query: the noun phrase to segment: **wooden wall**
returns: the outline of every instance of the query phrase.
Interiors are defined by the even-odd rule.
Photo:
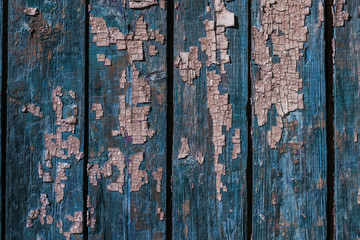
[[[358,239],[360,234],[359,136],[360,128],[359,114],[360,78],[359,2],[354,0],[304,0],[300,1],[232,0],[81,0],[73,1],[5,0],[0,3],[0,13],[1,139],[1,239],[295,239]]]

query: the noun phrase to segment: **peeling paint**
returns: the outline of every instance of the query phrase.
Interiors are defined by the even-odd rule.
[[[93,228],[91,229],[95,229],[96,223],[96,218],[94,216],[95,212],[95,208],[93,206],[91,202],[91,197],[89,196],[87,196],[87,209],[88,207],[87,216],[87,226]]]
[[[135,61],[140,61],[144,60],[144,42],[151,40],[164,44],[164,35],[160,34],[159,30],[147,29],[147,25],[144,21],[144,17],[141,15],[138,19],[136,23],[136,27],[135,32],[132,32],[126,35],[123,34],[120,29],[116,28],[108,28],[105,20],[101,17],[94,17],[93,14],[90,14],[91,33],[94,34],[93,41],[99,47],[108,47],[112,44],[116,44],[118,50],[126,50],[129,55],[128,59],[131,64]],[[103,60],[103,56],[101,56],[101,60]]]
[[[56,193],[56,200],[59,204],[64,198],[64,193],[65,183],[60,182],[63,181],[65,181],[69,179],[66,177],[65,170],[69,168],[70,168],[70,164],[66,163],[63,163],[59,162],[58,164],[57,171],[56,169],[57,175],[56,180],[54,184],[54,190]]]
[[[238,155],[241,154],[241,130],[239,129],[235,129],[235,134],[232,138],[233,147],[232,158],[233,159],[239,158],[238,157]]]
[[[33,115],[41,118],[45,115],[41,112],[41,108],[33,104],[27,104],[22,107],[22,112],[24,113],[28,112],[33,114]]]
[[[156,56],[159,52],[156,48],[156,46],[154,45],[149,45],[149,56]]]
[[[130,191],[139,191],[142,186],[148,183],[148,175],[146,171],[147,170],[140,170],[140,166],[144,159],[144,154],[143,152],[139,152],[130,157],[129,170],[129,171],[131,175],[131,180]]]
[[[180,56],[176,57],[174,61],[174,66],[178,68],[179,68],[182,81],[191,85],[192,85],[195,78],[200,76],[200,71],[202,67],[202,63],[198,59],[198,47],[190,47],[190,52],[180,52]]]
[[[102,104],[100,103],[95,103],[92,105],[92,109],[91,112],[95,111],[95,117],[97,120],[102,119],[100,118],[104,116],[104,112],[102,108]]]
[[[222,81],[221,76],[214,71],[206,71],[207,79],[207,86],[208,104],[209,110],[212,120],[213,126],[213,130],[212,139],[214,146],[214,167],[216,174],[216,180],[217,198],[220,202],[222,198],[221,190],[227,193],[227,187],[222,183],[221,178],[222,175],[225,175],[225,165],[219,163],[219,157],[223,152],[222,148],[226,145],[225,136],[223,133],[223,126],[225,126],[228,132],[232,126],[232,121],[233,113],[232,106],[229,102],[229,94],[221,94],[219,90],[219,86],[221,81]]]
[[[159,3],[155,0],[130,0],[129,4],[129,8],[136,9],[144,8],[154,5],[155,5]]]
[[[334,4],[332,8],[333,21],[333,26],[338,27],[340,27],[344,26],[346,20],[347,21],[349,18],[349,13],[345,11],[344,10],[344,4],[346,4],[346,0],[334,0]],[[336,9],[334,10],[334,5]]]
[[[112,192],[116,191],[122,193],[123,195],[123,186],[125,182],[125,175],[124,170],[126,166],[125,163],[125,157],[124,155],[119,148],[109,148],[108,150],[110,159],[105,165],[102,171],[105,177],[110,177],[112,174],[112,165],[116,166],[120,172],[120,173],[116,182],[112,182],[109,186],[107,186],[108,191],[112,191]]]
[[[317,14],[319,14],[318,19],[318,27],[321,27],[322,23],[323,21],[324,23],[324,7],[322,1],[319,1],[319,6],[318,4],[319,9],[319,13]]]
[[[274,104],[278,115],[276,126],[271,129],[268,133],[268,142],[271,148],[276,148],[276,144],[280,141],[283,127],[282,118],[289,113],[299,109],[304,109],[303,98],[303,94],[299,93],[303,86],[303,82],[297,70],[297,63],[303,55],[304,44],[307,40],[307,35],[308,31],[305,25],[305,17],[310,14],[311,0],[286,2],[285,0],[277,1],[269,1],[261,0],[261,6],[262,16],[260,29],[254,27],[253,32],[254,46],[253,55],[254,63],[260,67],[259,74],[259,79],[255,84],[255,97],[254,105],[255,113],[259,126],[263,126],[267,121],[268,112]],[[268,45],[271,40],[272,48]]]
[[[40,13],[38,9],[39,8],[25,8],[24,11],[25,14],[29,16],[35,16]]]
[[[54,179],[52,177],[50,172],[45,172],[42,167],[41,163],[39,161],[38,166],[38,170],[39,178],[44,180],[42,181],[45,182],[49,183],[54,181]]]
[[[188,140],[187,138],[181,138],[181,147],[179,151],[178,158],[178,159],[182,159],[187,157],[190,153],[190,149],[189,145]]]
[[[158,207],[157,209],[157,213],[159,216],[159,220],[162,221],[164,220],[165,213],[164,212],[162,209],[163,208]]]
[[[163,169],[164,168],[161,167],[157,168],[157,171],[152,173],[153,177],[157,183],[156,186],[156,190],[159,194],[161,191],[161,184],[163,173]]]
[[[66,240],[70,240],[71,239],[71,235],[76,234],[81,234],[83,231],[83,215],[82,211],[79,211],[74,213],[74,216],[70,215],[66,215],[66,217],[65,218],[71,222],[73,222],[73,224],[71,227],[69,232],[64,232],[63,234],[66,238]]]

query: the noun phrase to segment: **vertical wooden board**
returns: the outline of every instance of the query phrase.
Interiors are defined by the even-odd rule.
[[[223,1],[201,0],[197,1],[175,1],[174,55],[175,59],[174,78],[174,118],[172,195],[173,207],[173,239],[246,239],[247,200],[246,193],[246,172],[248,137],[248,126],[245,109],[248,99],[248,1],[240,0],[225,3],[223,12],[229,11],[229,16],[224,18],[230,22],[234,21],[236,26],[226,28],[225,35],[229,42],[228,51],[231,61],[225,64],[226,73],[220,73],[220,66],[213,64],[207,67],[206,62],[211,60],[206,53],[201,51],[201,39],[207,36],[204,25],[205,20],[218,21],[217,32],[221,32],[222,19],[215,16],[215,6],[222,6]],[[241,154],[232,157],[234,146],[232,139],[237,129],[241,130]],[[202,65],[200,75],[194,79],[191,85],[191,79],[182,78],[184,72],[195,69],[200,61]],[[217,114],[209,111],[209,106],[222,110],[232,108],[232,116]],[[212,85],[211,74],[207,77],[207,73],[215,73],[221,76],[222,83]],[[227,130],[224,123],[219,123],[227,116],[232,126]],[[223,151],[216,164],[215,148]],[[226,39],[219,37],[217,43],[226,47]],[[218,50],[216,60],[221,61],[225,54]],[[225,136],[224,148],[216,140]],[[188,58],[192,61],[186,66],[186,55],[191,51]],[[215,103],[213,98],[214,91],[218,91]],[[189,146],[189,151],[186,155],[186,138]],[[226,186],[227,192],[220,188],[221,183]],[[228,101],[221,100],[228,94]],[[220,171],[225,167],[224,176]],[[213,46],[216,52],[216,39]],[[204,157],[203,164],[201,158],[201,153]],[[219,187],[217,192],[217,183]]]
[[[325,92],[323,23],[318,22],[322,15],[321,10],[322,3],[318,0],[300,1],[279,1],[271,4],[256,0],[252,2],[252,64],[253,134],[253,239],[326,239],[326,138],[325,121],[326,117],[325,100]],[[276,149],[270,148],[271,142]],[[306,30],[304,23],[301,19],[305,19]]]
[[[6,239],[66,239],[65,234],[72,239],[82,237],[82,224],[80,216],[83,209],[83,160],[77,161],[76,158],[81,158],[83,146],[84,100],[84,60],[85,26],[84,17],[85,5],[83,1],[43,1],[15,0],[9,2],[9,29],[8,33],[9,51],[7,117],[6,197]],[[58,96],[52,96],[53,92],[57,87],[61,87],[62,97],[59,90]],[[61,202],[61,185],[64,184],[64,196]],[[46,175],[40,177],[39,164]],[[34,219],[38,211],[40,215],[31,222],[28,221],[33,215]],[[64,175],[59,170],[64,162]],[[49,172],[54,180],[48,183],[43,180],[50,181]],[[70,231],[80,233],[69,236]],[[57,135],[58,139],[53,138],[51,134]],[[63,224],[62,230],[56,226]],[[77,95],[74,99],[71,90]],[[68,130],[73,127],[74,133]],[[78,112],[76,118],[76,113],[75,104]],[[75,118],[77,123],[72,124]]]
[[[359,201],[360,172],[359,157],[360,151],[358,137],[360,126],[359,86],[360,82],[359,73],[360,57],[360,40],[358,35],[360,22],[358,14],[359,2],[352,0],[347,0],[343,10],[350,15],[349,21],[344,22],[344,26],[335,27],[335,39],[334,92],[334,121],[335,131],[334,130],[335,143],[335,227],[337,239],[356,239],[360,237],[359,226],[359,216],[360,212]]]
[[[144,61],[129,62],[134,56],[131,46],[141,33],[147,35],[153,30],[158,30],[163,38],[166,33],[166,21],[167,11],[157,4],[139,9],[130,8],[130,2],[116,1],[91,1],[90,22],[90,108],[89,151],[90,155],[88,168],[89,182],[89,193],[91,202],[90,217],[97,222],[89,227],[89,239],[165,239],[166,183],[166,108],[167,104],[166,45],[164,41],[142,38],[137,47],[139,54],[144,54]],[[138,165],[139,172],[132,167],[136,160],[133,156],[139,156],[143,152],[144,158]],[[149,50],[154,45],[159,53],[155,56],[149,56]],[[150,106],[149,115],[135,112]],[[142,18],[147,27],[146,31],[142,31],[140,22]],[[127,49],[117,50],[117,43],[126,45]],[[100,54],[104,54],[111,62],[103,62]],[[146,141],[137,139],[140,130]],[[119,131],[124,134],[118,136],[114,136],[112,131]],[[96,111],[100,103],[104,115],[100,117],[101,110]],[[139,94],[149,97],[147,100],[138,98]],[[102,44],[102,36],[111,40]],[[123,71],[126,71],[126,77],[121,80]],[[125,122],[120,122],[120,118],[127,118]],[[136,189],[136,181],[140,181],[140,185]],[[126,42],[119,36],[124,34]],[[150,137],[152,129],[156,133]],[[136,68],[140,73],[136,77]],[[143,123],[141,129],[137,124]],[[147,122],[149,131],[145,130]],[[163,168],[160,174],[159,168]],[[136,178],[140,172],[140,178]]]

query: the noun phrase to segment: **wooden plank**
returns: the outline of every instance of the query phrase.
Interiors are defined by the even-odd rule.
[[[253,239],[326,239],[326,178],[327,168],[325,119],[326,119],[325,99],[324,50],[324,23],[321,22],[323,14],[322,8],[323,2],[317,0],[297,1],[278,1],[271,4],[265,1],[252,0],[252,82],[253,104],[253,212]]]
[[[69,239],[82,238],[82,225],[81,215],[83,208],[83,162],[79,153],[83,151],[84,95],[84,80],[85,6],[84,1],[68,1],[64,0],[46,1],[15,0],[9,2],[9,28],[8,35],[9,47],[7,129],[6,190],[6,239],[66,239],[65,234]],[[62,200],[62,187],[64,191]]]
[[[248,1],[239,1],[230,2],[218,1],[199,0],[197,1],[175,1],[174,54],[175,58],[174,79],[174,122],[172,186],[173,216],[173,239],[246,239],[247,200],[246,193],[246,170],[248,139],[248,126],[245,109],[248,99]],[[239,130],[241,134],[235,139],[236,144],[233,143],[233,138]],[[206,62],[215,62],[216,60],[220,63],[207,66]],[[196,70],[200,70],[198,76],[193,79],[191,75],[196,75]],[[230,64],[226,60],[226,50],[230,58]],[[215,37],[215,28],[217,32],[217,40],[211,37]],[[201,47],[209,49],[202,53]],[[241,155],[235,152],[241,149]],[[204,23],[208,20],[206,30]]]
[[[91,31],[90,36],[90,129],[89,151],[90,155],[88,169],[89,181],[90,209],[91,217],[94,223],[89,229],[89,239],[165,239],[166,183],[166,107],[167,103],[166,64],[166,45],[163,38],[166,31],[166,15],[167,11],[156,4],[138,9],[135,3],[127,2],[124,6],[122,1],[91,1],[90,24]],[[158,52],[156,56],[151,56],[155,47]]]
[[[360,228],[359,217],[360,210],[359,205],[360,182],[359,179],[360,174],[359,155],[360,151],[358,137],[360,126],[360,108],[359,104],[360,78],[359,74],[360,58],[359,60],[360,52],[359,48],[360,40],[358,36],[360,20],[358,14],[359,6],[359,2],[354,0],[347,0],[345,5],[341,9],[341,5],[336,8],[335,12],[347,12],[350,16],[348,21],[342,23],[336,17],[338,14],[335,15],[336,25],[337,26],[334,30],[335,43],[334,88],[334,120],[335,160],[335,228],[337,239],[356,239],[360,237],[359,226]]]

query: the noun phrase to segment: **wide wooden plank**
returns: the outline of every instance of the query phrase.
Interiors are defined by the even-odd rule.
[[[360,212],[359,203],[360,205],[360,180],[359,182],[360,170],[359,157],[360,151],[358,138],[360,131],[360,106],[359,102],[360,80],[359,70],[360,62],[360,49],[359,26],[360,22],[359,15],[359,2],[354,0],[347,0],[345,5],[341,4],[335,10],[335,19],[336,26],[334,30],[335,46],[334,85],[334,129],[335,151],[335,228],[337,239],[358,239],[360,236],[359,230],[360,226],[359,216]],[[343,17],[349,14],[348,21],[342,21],[337,16],[341,15],[344,11]]]
[[[85,6],[84,1],[73,1],[61,0],[47,1],[15,0],[9,2],[9,29],[8,33],[9,49],[7,116],[6,198],[6,239],[73,239],[82,237],[83,184],[83,164],[82,160],[84,123],[84,80]]]
[[[165,239],[166,183],[166,108],[167,103],[166,48],[165,40],[167,12],[163,5],[165,1],[158,1],[160,4],[150,4],[156,1],[98,1],[92,0],[91,4],[90,19],[90,102],[89,151],[90,155],[88,168],[89,182],[89,208],[91,223],[89,230],[89,239]]]
[[[326,176],[327,168],[325,119],[326,115],[325,101],[324,44],[323,2],[318,0],[292,1],[268,1],[252,0],[252,66],[253,132],[253,212],[252,220],[253,239],[326,239]]]
[[[174,78],[174,122],[172,183],[173,219],[173,239],[246,239],[247,234],[246,230],[247,208],[246,173],[248,138],[248,126],[245,109],[248,101],[248,1],[242,0],[232,1],[213,0],[215,1],[199,0],[197,1],[175,1],[174,55],[175,59]]]

